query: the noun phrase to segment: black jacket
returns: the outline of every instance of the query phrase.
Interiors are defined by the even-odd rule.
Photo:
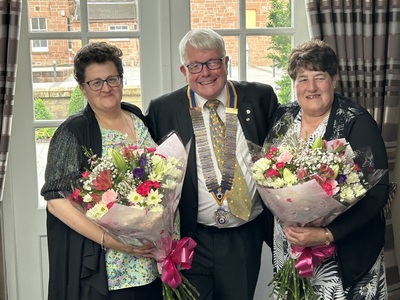
[[[385,221],[383,210],[387,200],[389,187],[387,172],[377,185],[368,191],[365,197],[327,226],[334,236],[337,249],[340,270],[344,287],[354,285],[371,269],[384,245],[385,227]],[[335,93],[335,96],[325,134],[323,138],[329,140],[340,138],[345,138],[350,144],[353,150],[361,150],[370,147],[374,158],[374,165],[376,169],[388,169],[388,165],[386,149],[378,127],[375,121],[369,113],[359,105]],[[286,116],[293,117],[300,111],[299,103],[295,102],[282,106],[278,109],[274,118],[274,123]]]
[[[146,117],[149,123],[149,129],[154,140],[158,141],[171,130],[175,130],[180,136],[185,145],[192,139],[187,168],[183,186],[181,200],[179,204],[181,223],[181,237],[189,236],[195,238],[198,209],[198,190],[197,181],[195,141],[192,122],[189,111],[189,103],[187,95],[187,86],[165,95],[151,101],[149,107]],[[261,146],[268,132],[271,118],[278,105],[276,96],[271,86],[259,83],[239,82],[233,82],[238,96],[238,119],[245,135],[246,139]]]
[[[47,230],[49,261],[49,273],[48,300],[69,300],[73,299],[88,300],[102,300],[108,298],[108,286],[104,252],[98,244],[84,237],[71,229],[47,210]],[[91,108],[88,104],[84,110],[68,118],[59,126],[50,143],[44,185],[41,192],[45,200],[49,200],[63,197],[63,193],[72,192],[72,186],[80,177],[83,170],[89,167],[83,148],[90,149],[100,157],[102,153],[102,142],[100,128]],[[140,108],[127,103],[121,103],[122,108],[134,114],[144,121]]]

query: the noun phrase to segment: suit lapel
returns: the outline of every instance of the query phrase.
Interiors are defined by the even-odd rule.
[[[238,97],[238,118],[242,129],[246,138],[246,139],[258,144],[259,143],[258,138],[257,127],[256,120],[252,104],[249,98],[244,95],[240,88],[235,85],[236,90]]]

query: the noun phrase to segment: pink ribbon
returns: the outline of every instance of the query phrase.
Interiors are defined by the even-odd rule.
[[[179,266],[184,269],[190,269],[194,253],[194,249],[197,245],[195,241],[191,238],[185,237],[178,241],[172,241],[172,247],[169,255],[158,261],[158,264],[161,265],[162,272],[161,273],[161,280],[166,283],[172,288],[176,288],[182,283],[182,279],[178,270],[176,266]],[[163,245],[165,253],[168,253],[169,247],[168,243]]]
[[[309,247],[300,247],[291,245],[291,256],[298,257],[296,261],[295,266],[301,278],[312,277],[313,273],[313,267],[322,264],[325,260],[325,259],[330,257],[335,253],[336,247],[332,244],[330,245],[325,245]]]

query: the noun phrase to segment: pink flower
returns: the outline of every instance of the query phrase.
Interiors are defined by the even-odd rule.
[[[335,179],[331,178],[327,180],[321,185],[321,186],[327,194],[327,195],[331,196],[336,194],[340,189],[337,185],[337,181]]]
[[[325,191],[328,196],[332,196],[333,192],[333,188],[332,185],[327,182],[324,182],[321,186],[324,191]]]
[[[334,140],[332,143],[332,150],[334,151],[340,147],[344,145],[344,143],[342,141],[338,140]]]
[[[147,196],[150,191],[150,190],[153,185],[152,181],[150,180],[146,180],[146,181],[142,183],[139,185],[138,186],[136,190],[137,193],[144,197]]]
[[[290,162],[293,157],[292,153],[289,151],[283,151],[285,152],[281,153],[277,159],[278,162],[282,162],[287,163],[285,162]]]
[[[276,168],[279,169],[283,168],[285,164],[284,162],[277,162],[275,165]]]
[[[108,204],[113,203],[117,200],[117,193],[112,189],[110,189],[103,193],[102,197],[102,201],[108,206]]]
[[[319,175],[325,180],[334,176],[334,171],[328,166],[324,164],[321,164],[320,168],[318,172]]]
[[[91,193],[90,195],[93,201],[93,202],[98,203],[99,203],[101,199],[99,194]]]
[[[100,173],[97,178],[92,181],[92,188],[97,190],[104,191],[108,190],[112,185],[111,177],[111,173],[108,169],[101,172]]]
[[[303,168],[299,168],[297,171],[296,176],[299,180],[304,180],[304,179],[307,175],[307,171]]]
[[[274,146],[272,146],[271,148],[270,146],[269,152],[272,153],[276,153],[278,151],[278,147]]]
[[[280,175],[278,171],[274,169],[270,168],[272,169],[268,169],[266,172],[265,176],[268,178],[275,176],[279,176]]]
[[[146,149],[148,153],[152,153],[156,151],[156,148],[146,148]]]
[[[160,185],[158,181],[153,181],[153,185],[154,189],[159,189]]]
[[[86,179],[89,175],[90,173],[88,171],[84,171],[84,173],[83,171],[81,175],[83,179]]]

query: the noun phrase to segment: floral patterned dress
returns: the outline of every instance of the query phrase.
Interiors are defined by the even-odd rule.
[[[106,265],[109,290],[114,290],[139,286],[148,284],[155,280],[158,275],[156,262],[153,258],[138,257],[114,250],[108,249],[106,253]],[[101,128],[102,140],[102,153],[105,154],[108,148],[113,147],[122,147],[128,144],[129,141],[126,134],[122,134],[118,131]],[[131,114],[136,134],[136,144],[139,146],[155,147],[156,145],[152,139],[147,128],[139,118],[133,114]]]
[[[366,275],[354,286],[344,289],[342,283],[336,254],[329,258],[321,265],[314,267],[314,275],[309,279],[312,285],[315,293],[318,300],[328,300],[332,299],[339,300],[357,299],[364,300],[383,300],[387,299],[387,291],[385,279],[385,273],[383,249],[375,263]],[[289,257],[289,250],[290,246],[283,231],[283,227],[279,220],[275,217],[274,228],[273,260],[274,266],[277,270],[281,269],[284,263]],[[317,136],[323,136],[325,131],[329,115],[327,117],[310,137],[309,143],[312,143]],[[301,118],[301,109],[299,113],[295,118],[294,126],[300,136]]]

